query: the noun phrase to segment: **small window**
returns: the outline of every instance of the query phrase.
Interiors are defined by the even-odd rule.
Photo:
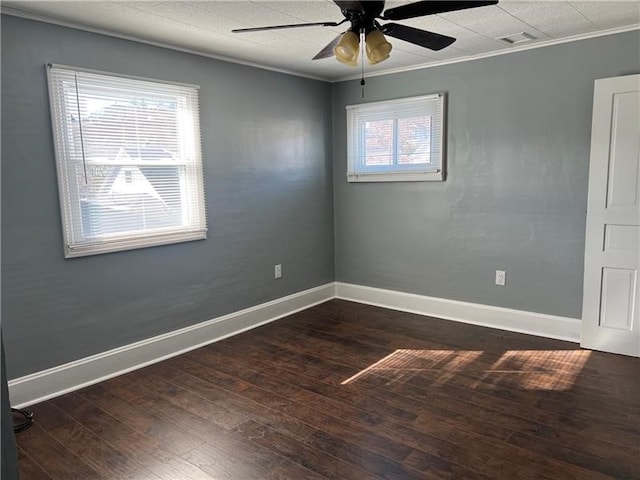
[[[207,238],[197,87],[112,75],[66,67],[48,65],[48,77],[65,253],[68,258]]]
[[[444,116],[444,93],[431,95],[347,106],[348,182],[407,181],[440,181],[444,179],[443,131]]]

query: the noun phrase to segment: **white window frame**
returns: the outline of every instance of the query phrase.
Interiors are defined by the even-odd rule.
[[[200,129],[198,86],[118,74],[62,65],[46,64],[47,73],[61,215],[65,258],[69,258],[205,239],[207,235],[206,215]],[[61,84],[61,71],[65,75],[85,75],[100,81],[121,81],[136,88],[166,89],[183,106],[181,127],[180,144],[189,154],[170,165],[182,166],[185,172],[179,182],[181,199],[185,202],[190,196],[190,202],[184,203],[182,213],[183,225],[125,232],[114,234],[87,236],[81,233],[82,216],[79,189],[74,178],[73,169],[77,167],[78,160],[72,158],[69,146],[71,136],[70,127],[70,115],[78,116],[78,109],[74,113],[62,97],[70,92]]]
[[[444,92],[433,94],[346,106],[347,120],[347,178],[349,182],[443,181],[445,177],[445,105],[446,97]],[[430,164],[415,164],[379,166],[368,166],[364,164],[364,136],[366,122],[373,120],[393,120],[397,123],[398,119],[416,117],[416,112],[431,117],[430,146]],[[394,149],[394,156],[398,153]]]

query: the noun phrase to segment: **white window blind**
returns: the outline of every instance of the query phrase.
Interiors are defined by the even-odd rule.
[[[50,64],[47,69],[66,258],[206,238],[206,221],[200,137],[198,94],[197,87],[113,75]]]
[[[347,106],[347,128],[348,166],[347,177],[350,182],[403,181],[417,181],[440,180],[444,178],[443,134],[444,114],[444,93],[424,96]]]

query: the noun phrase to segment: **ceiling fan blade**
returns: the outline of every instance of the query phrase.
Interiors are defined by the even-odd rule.
[[[422,1],[400,6],[386,10],[380,18],[387,20],[402,20],[410,18],[447,12],[478,7],[493,5],[497,4],[499,0],[485,0],[475,1],[471,0],[465,1],[448,1]]]
[[[342,33],[337,36],[319,52],[311,60],[317,60],[327,58],[335,55],[334,54],[333,49],[338,43],[343,34]]]
[[[392,37],[400,39],[435,51],[440,50],[454,43],[456,39],[451,37],[399,24],[391,23],[382,26],[380,29],[383,33]]]
[[[252,32],[272,30],[294,28],[306,27],[311,26],[338,26],[346,21],[346,19],[340,22],[316,22],[308,23],[292,24],[269,26],[261,27],[257,27],[237,29],[232,30],[232,33],[239,33]]]

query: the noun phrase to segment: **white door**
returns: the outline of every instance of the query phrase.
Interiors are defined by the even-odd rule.
[[[640,264],[640,74],[621,77],[604,79],[595,81],[586,232],[582,330],[581,346],[586,348],[640,357],[640,280],[639,276]]]

